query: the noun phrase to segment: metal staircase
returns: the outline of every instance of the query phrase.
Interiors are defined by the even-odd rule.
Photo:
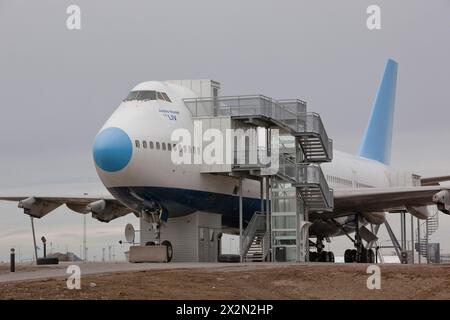
[[[265,221],[265,215],[259,212],[255,212],[243,233],[242,249],[244,261],[249,262],[261,262],[265,260],[269,251],[269,239]]]
[[[292,148],[284,148],[279,159],[279,170],[276,174],[277,177],[284,181],[289,183],[299,191],[302,198],[308,208],[313,211],[328,210],[334,206],[333,190],[329,187],[325,177],[319,165],[315,163],[304,163],[306,162],[297,163],[295,159],[295,153],[291,150],[296,150]]]
[[[244,261],[264,261],[271,247],[273,260],[282,261],[304,261],[308,259],[309,226],[308,211],[328,211],[333,209],[333,191],[329,187],[320,167],[319,163],[332,161],[332,149],[333,145],[326,132],[320,116],[316,113],[306,112],[306,103],[300,100],[275,100],[262,95],[183,99],[194,120],[202,121],[202,128],[215,128],[223,131],[256,128],[264,128],[266,135],[264,142],[265,146],[247,144],[245,136],[243,137],[245,146],[243,150],[233,142],[234,159],[231,164],[216,166],[202,166],[201,173],[230,175],[243,178],[259,180],[263,179],[270,180],[271,209],[269,226],[266,226],[266,219],[264,215],[255,213],[242,235],[241,244],[241,253]],[[248,158],[245,153],[250,150],[265,150],[266,154],[278,158],[278,167],[258,162],[242,164],[239,160]],[[284,256],[286,260],[274,259],[275,255]],[[277,149],[278,155],[274,154]]]
[[[194,118],[228,116],[233,120],[240,120],[250,124],[263,124],[268,127],[273,126],[281,128],[285,130],[291,135],[297,138],[304,153],[305,161],[310,162],[329,162],[332,158],[332,140],[328,138],[326,131],[320,117],[317,113],[306,112],[306,103],[298,99],[277,101],[262,95],[246,95],[242,96],[219,97],[203,98],[184,99],[185,103]]]
[[[265,259],[263,247],[263,240],[266,232],[260,231],[259,231],[254,234],[254,236],[253,240],[249,248],[244,257],[245,262],[263,262]]]
[[[439,227],[438,209],[436,212],[430,217],[425,220],[420,226],[420,230],[416,230],[416,235],[419,242],[416,245],[416,251],[423,257],[425,257],[428,262],[429,258],[428,245],[429,244],[431,235],[435,233]],[[420,238],[419,236],[420,233]]]

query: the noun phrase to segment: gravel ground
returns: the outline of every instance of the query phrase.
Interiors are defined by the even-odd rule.
[[[366,271],[368,265],[356,264],[330,264],[266,265],[234,265],[214,266],[207,268],[194,268],[117,272],[82,276],[80,290],[67,290],[65,278],[15,282],[0,284],[0,299],[178,299],[182,300],[199,299],[353,299],[450,299],[450,265],[381,265],[381,290],[368,290],[366,283],[369,275]]]

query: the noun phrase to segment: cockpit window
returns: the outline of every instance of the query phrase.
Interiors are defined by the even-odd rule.
[[[136,100],[137,100],[139,93],[139,91],[131,91],[128,95],[126,99],[125,100],[125,101]]]
[[[156,92],[154,91],[140,91],[139,93],[138,100],[156,100]]]
[[[142,90],[140,91],[131,91],[125,100],[125,101],[136,100],[141,100],[139,101],[148,100],[156,100],[156,95],[157,95],[156,91]]]
[[[160,100],[171,102],[169,98],[166,93],[148,90],[140,90],[138,91],[131,91],[125,100],[123,101],[139,100],[137,101],[155,100],[159,99]]]
[[[171,101],[167,94],[163,92],[161,93],[165,100],[169,102],[171,102]]]

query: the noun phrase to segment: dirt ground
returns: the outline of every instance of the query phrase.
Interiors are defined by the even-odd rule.
[[[194,269],[181,269],[123,272],[95,275],[88,275],[81,278],[81,290],[67,290],[65,278],[7,283],[0,284],[0,299],[175,299],[180,300],[201,299],[360,299],[450,299],[450,265],[381,265],[381,289],[368,290],[366,283],[370,274],[366,273],[367,265],[321,264],[301,264],[285,266],[247,266],[229,265],[221,267]]]

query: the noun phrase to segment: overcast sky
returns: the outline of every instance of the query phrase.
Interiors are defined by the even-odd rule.
[[[393,58],[399,63],[398,86],[392,156],[392,164],[425,176],[450,174],[449,122],[450,116],[450,0],[346,1],[240,1],[236,0],[218,1],[78,1],[36,1],[0,0],[0,148],[1,152],[0,190],[41,190],[82,193],[86,189],[100,187],[91,156],[91,148],[94,136],[131,87],[144,80],[211,78],[221,82],[224,95],[261,93],[276,98],[301,98],[308,102],[309,109],[320,113],[336,149],[352,153],[356,152],[367,121],[374,96],[387,58]],[[78,254],[81,243],[82,217],[65,209],[60,209],[37,222],[38,236],[44,234],[61,248],[67,247]],[[31,254],[31,238],[29,220],[15,205],[1,203],[0,260],[6,259],[10,246],[21,247],[25,256]],[[133,215],[106,225],[89,219],[89,241],[92,255],[100,256],[101,248],[119,241],[126,221],[137,222]],[[377,3],[381,8],[382,30],[369,31],[366,26],[366,7]],[[81,6],[81,30],[69,31],[66,27],[66,9],[71,3]],[[450,218],[441,214],[441,230],[433,239],[441,242],[441,246],[450,253]],[[335,246],[339,248],[351,247],[347,240],[341,240]]]

